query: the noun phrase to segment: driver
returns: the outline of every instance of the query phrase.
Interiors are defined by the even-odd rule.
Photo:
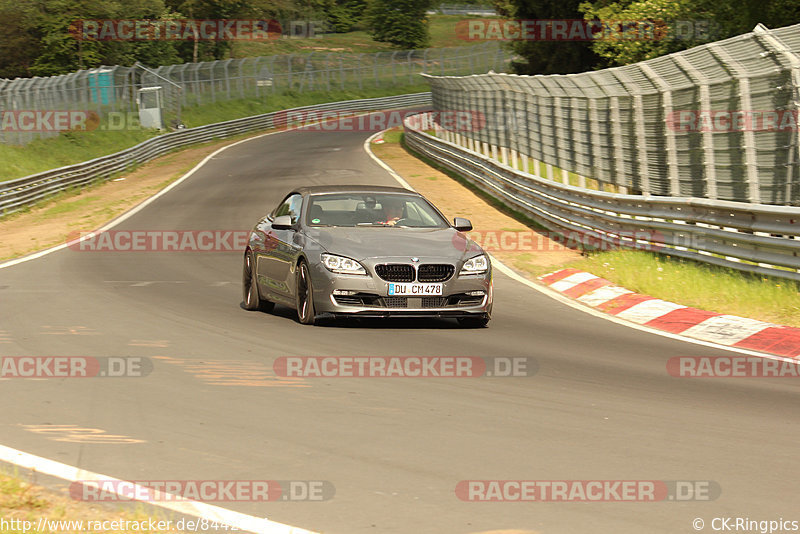
[[[385,224],[394,225],[403,218],[403,201],[395,198],[388,197],[383,199],[382,204],[385,220],[383,221]]]

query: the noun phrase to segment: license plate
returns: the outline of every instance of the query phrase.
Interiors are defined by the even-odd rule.
[[[431,284],[408,283],[388,283],[388,296],[442,296],[442,284],[430,283]]]

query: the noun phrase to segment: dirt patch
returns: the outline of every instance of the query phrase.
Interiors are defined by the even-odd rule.
[[[531,279],[551,266],[555,267],[567,262],[582,258],[579,251],[565,247],[549,238],[544,232],[529,227],[514,218],[499,211],[489,204],[479,195],[457,181],[414,157],[400,144],[392,141],[393,136],[386,136],[386,143],[370,145],[374,154],[384,161],[415,189],[431,201],[451,220],[455,217],[469,218],[475,230],[468,234],[500,261],[518,270]]]
[[[12,259],[53,246],[65,243],[70,233],[92,231],[151,197],[184,174],[206,156],[221,147],[235,142],[237,138],[218,141],[166,155],[143,165],[134,171],[109,181],[88,187],[77,193],[59,195],[52,200],[38,205],[24,212],[13,214],[0,219],[0,233],[3,237],[0,243],[0,260]]]

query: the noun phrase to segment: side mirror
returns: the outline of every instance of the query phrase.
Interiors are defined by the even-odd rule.
[[[469,219],[457,217],[454,220],[454,226],[456,230],[461,231],[472,231],[473,227]]]
[[[292,224],[291,215],[283,215],[275,218],[272,222],[272,228],[278,230],[282,230],[291,229],[293,225]]]

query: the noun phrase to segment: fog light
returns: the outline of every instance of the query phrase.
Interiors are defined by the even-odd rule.
[[[469,296],[482,296],[486,293],[482,290],[477,290],[475,291],[470,291],[466,293]]]
[[[335,289],[332,293],[335,296],[352,296],[357,294],[357,292],[352,290]]]

